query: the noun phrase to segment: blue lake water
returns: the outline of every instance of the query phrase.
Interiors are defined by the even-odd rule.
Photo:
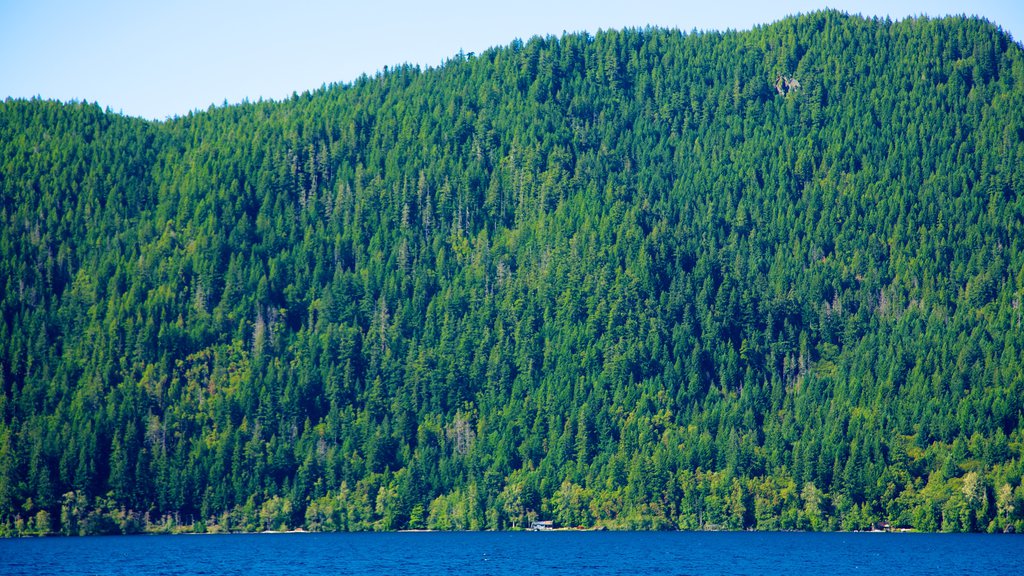
[[[917,574],[1024,574],[1024,536],[980,535],[834,533],[720,533],[520,532],[514,533],[268,534],[240,535],[97,537],[0,540],[0,575],[167,575],[190,574],[224,575],[397,574],[519,575],[604,574],[640,575],[735,574]]]

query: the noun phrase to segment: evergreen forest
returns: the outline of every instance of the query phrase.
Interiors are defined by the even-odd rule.
[[[0,103],[0,535],[291,530],[517,530],[546,519],[561,527],[652,529],[862,530],[885,525],[924,531],[1024,531],[1024,49],[994,23],[968,17],[872,19],[825,10],[743,31],[691,32],[651,28],[530,38],[423,69],[408,64],[285,99],[219,106],[158,122],[126,117],[89,103],[10,99]]]

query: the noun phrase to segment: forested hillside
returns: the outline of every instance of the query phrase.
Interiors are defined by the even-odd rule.
[[[742,32],[700,33],[647,29],[535,38],[477,54],[461,54],[434,70],[403,66],[286,100],[220,107],[159,123],[126,118],[87,104],[6,100],[0,112],[0,534],[255,530],[509,529],[547,518],[562,526],[656,529],[867,529],[874,521],[929,531],[1024,530],[1024,309],[1024,54],[1020,45],[988,21],[961,18],[884,21],[822,11]]]

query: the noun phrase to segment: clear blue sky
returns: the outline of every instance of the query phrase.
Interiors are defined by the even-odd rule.
[[[537,35],[650,25],[688,30],[746,29],[794,14],[830,7],[853,13],[901,18],[912,15],[977,14],[1008,30],[1019,43],[1024,37],[1024,4],[1023,0],[934,1],[890,1],[731,0],[669,1],[631,0],[626,2],[509,0],[500,2],[363,0],[358,2],[169,0],[120,0],[101,2],[46,0],[0,0],[0,98],[41,96],[49,99],[90,101],[133,116],[161,119],[229,101],[279,99],[332,82],[349,82],[364,73],[372,75],[386,66],[405,62],[434,67],[461,50],[469,53]]]

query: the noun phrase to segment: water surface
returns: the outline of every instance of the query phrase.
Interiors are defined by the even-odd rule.
[[[979,574],[1024,574],[1024,536],[982,535],[831,533],[726,533],[520,532],[514,533],[267,534],[237,535],[100,537],[0,540],[0,575],[196,575],[425,574],[456,574],[462,576],[542,574],[674,575],[705,574],[757,575],[762,574]]]

